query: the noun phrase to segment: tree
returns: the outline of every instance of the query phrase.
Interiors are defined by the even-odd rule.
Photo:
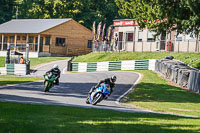
[[[9,20],[12,19],[13,15],[15,14],[14,9],[15,5],[15,1],[13,0],[1,0],[0,3],[0,24]]]
[[[129,18],[135,18],[141,28],[148,27],[146,28],[151,29],[155,31],[159,34],[169,32],[175,30],[179,33],[185,32],[187,33],[191,32],[195,34],[196,35],[198,35],[200,31],[200,11],[199,9],[200,5],[200,1],[198,0],[165,0],[167,1],[156,0],[115,0],[116,3],[120,10],[119,9],[119,14],[123,15]],[[168,19],[164,21],[160,21],[164,19],[166,18]]]
[[[118,11],[118,9],[114,0],[100,0],[102,1],[96,0],[18,0],[19,12],[19,18],[72,18],[74,19],[85,26],[90,29],[92,29],[92,24],[94,21],[106,23],[109,25],[113,23],[113,19],[118,18],[119,18]]]

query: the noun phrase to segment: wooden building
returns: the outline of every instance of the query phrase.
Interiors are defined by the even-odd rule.
[[[5,52],[8,46],[19,46],[17,47],[12,47],[17,51],[23,51],[23,46],[26,46],[26,44],[29,44],[30,57],[47,56],[53,55],[54,56],[70,56],[86,54],[92,51],[92,32],[88,29],[71,18],[65,19],[15,19],[7,22],[0,25],[0,55],[6,56],[1,53]]]

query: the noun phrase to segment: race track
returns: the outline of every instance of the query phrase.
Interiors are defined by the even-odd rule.
[[[62,74],[60,80],[60,86],[55,86],[51,89],[49,93],[43,92],[43,81],[28,83],[21,84],[12,86],[0,87],[0,101],[18,102],[25,103],[42,104],[55,105],[74,106],[90,108],[98,108],[118,110],[122,111],[135,112],[144,112],[138,109],[127,107],[122,106],[116,103],[116,99],[118,98],[131,88],[131,86],[135,83],[139,76],[138,74],[133,72],[117,71],[113,71],[111,72],[101,72],[79,73],[70,73]],[[110,97],[106,100],[104,100],[100,103],[95,106],[85,103],[85,102],[89,89],[101,80],[105,78],[111,77],[112,75],[116,75],[117,77],[116,87],[114,91]],[[38,74],[39,76],[43,75],[46,70],[42,67],[38,69]],[[47,65],[52,66],[52,63]],[[61,68],[64,69],[64,67]]]

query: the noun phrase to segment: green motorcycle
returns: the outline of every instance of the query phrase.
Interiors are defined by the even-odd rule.
[[[44,76],[44,92],[49,92],[50,88],[52,88],[54,84],[55,79],[55,75],[51,72],[50,73],[46,73]]]

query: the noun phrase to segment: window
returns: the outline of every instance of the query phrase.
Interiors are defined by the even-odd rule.
[[[4,37],[4,41],[3,39],[4,43],[5,43],[9,42],[8,41],[8,37]],[[6,44],[6,45],[7,45],[8,44]]]
[[[195,34],[189,33],[190,34],[186,34],[185,37],[185,41],[195,41],[196,39]]]
[[[92,40],[88,40],[88,48],[92,48]]]
[[[45,45],[50,45],[50,37],[46,37],[45,40]]]
[[[35,38],[35,42],[37,45],[38,41],[38,37]]]
[[[9,39],[9,43],[14,43],[14,36],[10,36]]]
[[[29,37],[28,39],[30,40],[27,42],[32,43],[33,43],[33,37]]]
[[[17,40],[20,40],[21,39],[20,36],[17,36]]]
[[[148,31],[147,36],[147,42],[154,42],[155,40],[154,36],[155,34],[156,33],[152,31]]]
[[[126,41],[133,41],[133,33],[126,33]]]
[[[142,35],[143,31],[138,31],[138,42],[142,42]]]
[[[23,35],[22,40],[26,40],[26,36],[24,36]]]
[[[65,46],[65,38],[56,38],[56,46]]]
[[[182,41],[182,34],[178,34],[176,38],[176,41]]]

